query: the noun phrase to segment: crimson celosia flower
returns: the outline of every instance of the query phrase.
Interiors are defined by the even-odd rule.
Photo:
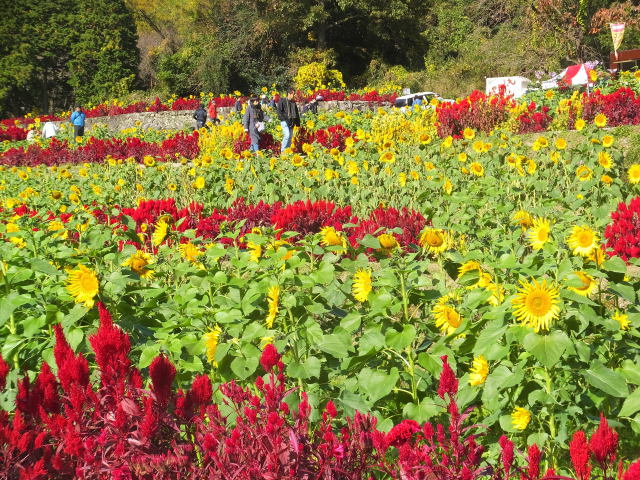
[[[446,393],[448,393],[450,397],[456,394],[458,390],[458,381],[453,371],[449,365],[447,359],[447,355],[442,355],[441,359],[443,363],[443,368],[441,373],[439,383],[438,394],[443,400]]]
[[[615,460],[616,452],[618,444],[618,436],[616,432],[610,428],[605,417],[601,413],[600,423],[597,430],[592,436],[589,442],[589,447],[594,457],[603,470]]]
[[[514,453],[514,444],[504,435],[499,438],[499,444],[502,450],[501,457],[502,462],[505,473],[505,477],[508,478],[513,463]]]
[[[387,443],[393,446],[398,447],[410,441],[415,433],[421,431],[419,424],[412,420],[403,420],[402,422],[392,428],[387,435]]]
[[[622,480],[640,480],[640,459],[638,459],[628,467],[627,471],[623,474]]]
[[[270,372],[275,365],[277,365],[280,360],[280,353],[279,355],[276,348],[273,344],[269,344],[265,346],[260,359],[260,363],[266,372]]]
[[[571,461],[578,480],[589,480],[591,471],[591,466],[589,460],[589,447],[586,436],[584,431],[578,431],[573,436],[572,440],[569,445],[569,449]]]
[[[0,391],[1,391],[5,388],[6,384],[6,379],[10,369],[9,365],[5,362],[1,355],[0,356]]]
[[[149,368],[149,372],[152,382],[152,389],[159,404],[166,405],[170,399],[172,384],[176,374],[176,368],[165,355],[161,354],[156,357],[152,362]]]
[[[129,335],[114,325],[111,316],[102,303],[98,301],[98,306],[100,321],[100,326],[95,334],[89,337],[90,343],[94,351],[96,358],[96,362],[100,370],[102,386],[105,387],[118,388],[120,395],[130,367],[130,361],[128,356],[130,351],[130,344]]]
[[[63,389],[69,395],[74,385],[83,389],[89,384],[89,376],[88,363],[82,354],[75,355],[68,343],[64,335],[61,325],[57,324],[53,326],[56,338],[56,343],[54,347],[54,355],[58,369],[58,378]]]
[[[58,383],[49,366],[46,362],[42,362],[41,370],[36,379],[36,387],[39,391],[40,399],[40,404],[46,413],[58,413],[60,408],[60,398],[58,392]]]
[[[332,418],[335,418],[337,415],[337,411],[335,405],[332,401],[328,401],[325,408],[326,413]]]
[[[540,468],[541,452],[538,446],[535,443],[528,448],[527,462],[528,466],[527,470],[528,472],[528,480],[535,480],[539,478],[540,472]]]
[[[632,258],[640,258],[640,197],[636,197],[630,200],[629,206],[622,202],[618,205],[618,209],[611,213],[612,223],[606,227],[604,235],[606,239],[607,254],[611,256],[616,255],[620,257],[626,262]]]
[[[197,375],[193,382],[190,393],[195,407],[205,406],[208,405],[211,399],[213,393],[211,381],[208,375]]]

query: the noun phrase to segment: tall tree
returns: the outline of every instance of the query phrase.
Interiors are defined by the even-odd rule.
[[[132,13],[126,6],[123,0],[84,0],[78,3],[78,12],[75,16],[74,33],[70,48],[71,58],[68,63],[70,75],[69,84],[73,87],[76,100],[80,102],[98,102],[106,98],[121,96],[129,91],[135,82],[139,60],[135,22]]]

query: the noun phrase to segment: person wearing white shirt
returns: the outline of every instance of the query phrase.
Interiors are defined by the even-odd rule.
[[[49,121],[44,124],[44,125],[42,133],[42,138],[49,139],[47,138],[55,137],[58,131],[58,128],[53,122]]]

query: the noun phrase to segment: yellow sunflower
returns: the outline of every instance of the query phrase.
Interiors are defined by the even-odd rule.
[[[559,298],[559,289],[551,283],[548,284],[546,279],[539,282],[533,278],[531,282],[521,281],[521,287],[516,297],[512,301],[512,306],[516,319],[524,325],[532,327],[536,333],[542,330],[549,330],[549,326],[552,320],[558,317],[560,310],[558,296]]]
[[[220,335],[221,335],[222,331],[220,327],[216,325],[216,326],[204,335],[204,340],[206,349],[206,353],[208,361],[215,366],[217,366],[217,362],[215,360],[215,355],[216,353]]]
[[[575,121],[574,127],[576,131],[581,131],[586,125],[586,123],[584,119],[581,118]]]
[[[581,286],[575,287],[569,286],[568,289],[582,296],[587,297],[594,293],[597,287],[597,283],[595,279],[591,276],[581,271],[577,271],[573,273],[579,278],[581,282]]]
[[[614,137],[611,135],[604,135],[602,139],[602,143],[603,147],[608,148],[612,146],[614,142]]]
[[[580,165],[576,170],[576,177],[581,181],[587,181],[591,179],[592,177],[592,171],[588,166],[584,165]]]
[[[454,302],[457,298],[454,294],[446,295],[439,298],[432,310],[436,326],[440,329],[443,334],[449,335],[455,332],[462,322],[462,317],[450,302]]]
[[[602,151],[598,153],[598,163],[606,170],[610,170],[614,165],[613,159],[609,153]]]
[[[479,262],[472,260],[470,260],[465,262],[459,267],[458,272],[458,280],[467,273],[472,272],[477,272],[478,277],[478,281],[474,284],[467,288],[474,288],[480,285],[482,277],[483,271],[481,266]]]
[[[597,266],[601,266],[604,262],[606,258],[604,251],[598,246],[597,247],[593,249],[592,253],[588,256],[588,260],[595,263]]]
[[[594,124],[599,128],[604,128],[607,124],[607,118],[604,114],[600,113],[601,114],[596,115],[594,119]]]
[[[629,183],[634,184],[638,184],[640,181],[640,164],[632,164],[629,168],[627,172]]]
[[[533,250],[538,250],[542,249],[545,243],[549,241],[550,235],[550,223],[548,219],[542,218],[534,218],[532,226],[527,233],[527,235],[530,244]]]
[[[608,175],[602,175],[601,178],[601,182],[608,186],[610,186],[613,182],[613,178]]]
[[[377,237],[380,244],[383,252],[390,253],[398,246],[398,242],[394,236],[390,234],[384,233]]]
[[[561,138],[556,139],[555,144],[556,149],[561,150],[563,150],[567,148],[567,142],[564,138],[560,137]]]
[[[478,356],[474,357],[470,371],[469,380],[469,385],[475,386],[482,385],[485,381],[488,375],[489,371],[489,365],[486,359],[482,354]]]
[[[421,233],[419,240],[419,245],[427,252],[435,254],[440,254],[452,247],[453,242],[450,234],[446,230],[428,227]]]
[[[587,226],[583,225],[584,226],[576,226],[572,227],[571,235],[568,237],[567,242],[569,246],[573,251],[573,255],[579,255],[587,258],[598,246],[598,237],[597,233]]]
[[[153,278],[154,271],[146,267],[153,263],[153,257],[148,253],[138,250],[127,259],[122,265],[128,267],[142,278]]]
[[[275,286],[270,287],[267,294],[268,312],[265,321],[267,328],[270,329],[273,327],[273,324],[279,310],[278,307],[279,297],[280,293],[280,289],[278,285],[273,285]]]
[[[468,140],[472,140],[475,136],[475,131],[471,128],[468,127],[464,129],[463,132],[464,139]]]
[[[345,237],[342,232],[336,231],[334,227],[330,226],[326,226],[321,228],[320,233],[321,238],[320,243],[324,246],[342,246],[341,252],[345,250],[347,245],[347,241]]]
[[[152,242],[154,246],[159,246],[166,238],[169,231],[170,225],[165,219],[161,218],[157,223],[154,231],[152,235]]]
[[[483,141],[479,140],[477,140],[477,141],[473,143],[472,147],[475,152],[478,153],[482,153],[484,152],[484,148],[485,146]]]
[[[371,272],[365,270],[359,269],[354,276],[352,288],[352,292],[355,298],[360,302],[365,302],[368,298],[369,295],[372,290],[372,281]]]
[[[521,226],[524,230],[533,226],[533,218],[527,211],[523,210],[518,210],[513,214],[512,219],[515,224]]]
[[[179,244],[178,248],[183,258],[194,264],[198,263],[197,259],[202,253],[193,243],[189,242],[187,243]]]
[[[67,280],[67,289],[74,298],[76,303],[80,303],[89,308],[93,307],[94,301],[94,297],[98,294],[99,288],[99,283],[96,273],[83,265],[78,265],[78,268],[69,272]]]
[[[471,173],[476,176],[480,177],[484,176],[484,168],[482,164],[478,162],[472,162],[469,166],[470,173]]]
[[[200,176],[199,175],[193,183],[193,187],[197,189],[203,189],[205,186],[205,181],[204,177]]]
[[[531,412],[524,408],[520,407],[516,407],[511,415],[512,423],[513,428],[517,430],[525,430],[527,427],[531,419]]]
[[[612,317],[620,326],[621,331],[622,330],[629,330],[630,320],[629,322],[628,315],[619,311],[616,311]]]

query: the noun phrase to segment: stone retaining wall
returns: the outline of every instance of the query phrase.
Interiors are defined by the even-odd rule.
[[[100,124],[107,127],[110,132],[116,133],[122,130],[136,126],[136,122],[140,122],[140,127],[144,129],[150,128],[157,129],[166,129],[179,130],[187,128],[195,128],[195,122],[192,117],[193,110],[181,111],[145,112],[90,118],[87,119],[85,129],[89,130],[95,125]],[[355,110],[376,110],[380,105],[372,102],[352,101],[329,101],[319,103],[319,111],[336,111],[340,110],[348,112]],[[218,107],[218,114],[223,117],[228,116],[234,109],[230,107]],[[57,124],[66,122],[53,122]]]

